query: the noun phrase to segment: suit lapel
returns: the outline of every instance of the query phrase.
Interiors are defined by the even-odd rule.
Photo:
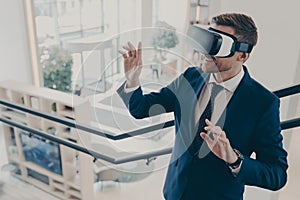
[[[232,126],[235,126],[236,119],[246,111],[244,111],[245,107],[245,102],[252,98],[249,92],[249,87],[253,86],[252,85],[252,81],[253,81],[248,72],[246,68],[247,67],[243,67],[245,73],[243,78],[238,86],[235,91],[226,108],[223,112],[217,123],[217,125],[224,129],[226,133],[226,130],[230,130]]]

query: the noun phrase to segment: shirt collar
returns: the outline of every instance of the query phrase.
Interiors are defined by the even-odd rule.
[[[242,68],[239,73],[230,79],[226,81],[221,83],[217,83],[217,82],[214,76],[212,75],[214,74],[211,74],[209,79],[209,83],[214,83],[220,85],[226,89],[227,90],[231,92],[234,92],[237,87],[241,81],[243,77],[245,72],[244,71]]]

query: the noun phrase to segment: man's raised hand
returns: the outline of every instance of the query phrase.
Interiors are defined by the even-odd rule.
[[[138,48],[137,50],[131,42],[128,42],[127,45],[124,45],[122,50],[119,50],[119,53],[122,54],[122,55],[124,59],[124,67],[126,79],[127,79],[126,86],[129,88],[135,87],[139,85],[139,77],[141,73],[142,67],[142,44],[140,41],[138,44]]]

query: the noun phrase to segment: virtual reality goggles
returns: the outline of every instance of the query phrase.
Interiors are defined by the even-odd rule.
[[[205,29],[198,26],[192,25],[191,25],[189,29],[188,35],[200,45],[199,49],[197,49],[199,52],[208,55],[216,57],[229,57],[233,56],[235,52],[241,52],[250,53],[254,46],[248,43],[238,41],[236,37],[227,33],[211,28]]]

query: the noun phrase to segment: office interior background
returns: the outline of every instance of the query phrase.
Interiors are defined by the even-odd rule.
[[[150,47],[145,50],[143,58],[145,62],[141,81],[148,90],[155,90],[169,82],[191,64],[201,64],[201,57],[189,47],[183,46],[190,23],[207,24],[211,17],[223,12],[240,12],[252,16],[258,28],[259,38],[258,43],[246,64],[252,76],[272,91],[283,89],[300,83],[300,51],[299,2],[290,0],[285,1],[207,0],[146,0],[21,0],[0,1],[0,56],[1,60],[0,87],[0,97],[14,104],[14,94],[22,99],[19,103],[47,112],[84,124],[97,128],[114,136],[133,130],[138,130],[169,119],[169,115],[142,121],[131,119],[115,93],[116,88],[124,81],[122,60],[116,51],[129,39],[135,44],[140,40]],[[169,155],[150,156],[154,153],[172,147],[173,131],[172,127],[117,141],[97,136],[89,137],[87,133],[76,132],[74,138],[57,136],[79,144],[116,160],[123,158],[129,162],[112,163],[79,153],[54,142],[50,142],[40,137],[34,137],[2,123],[0,135],[0,199],[146,199],[163,199],[162,191]],[[299,169],[300,161],[297,155],[300,139],[300,127],[282,131],[284,138],[284,145],[289,154],[288,182],[281,191],[274,192],[254,187],[246,187],[245,199],[284,200],[299,199],[300,191],[298,187],[300,174]],[[300,117],[299,94],[281,98],[281,121]],[[45,131],[53,135],[53,127],[59,126],[38,118],[31,118],[26,113],[24,121],[33,119],[35,128],[39,129],[37,121],[41,121],[42,130],[47,124]],[[162,30],[173,37],[165,39],[173,46],[155,44],[152,40]],[[42,149],[38,149],[42,157],[48,157],[50,150],[55,161],[36,162],[37,152],[29,151],[40,145]],[[56,105],[55,111],[50,109],[42,109],[42,102],[50,102],[50,106]],[[4,135],[14,132],[20,139],[9,139]],[[73,161],[79,161],[78,166],[71,172]],[[21,149],[16,160],[9,157]],[[80,171],[82,175],[78,185],[75,180]],[[65,114],[65,110],[75,112],[70,114]],[[91,184],[89,188],[84,188],[85,184]],[[102,176],[104,169],[109,171]],[[160,29],[152,29],[160,25]],[[72,164],[66,165],[71,159]],[[14,120],[14,115],[8,118]],[[9,116],[3,112],[2,116]]]

